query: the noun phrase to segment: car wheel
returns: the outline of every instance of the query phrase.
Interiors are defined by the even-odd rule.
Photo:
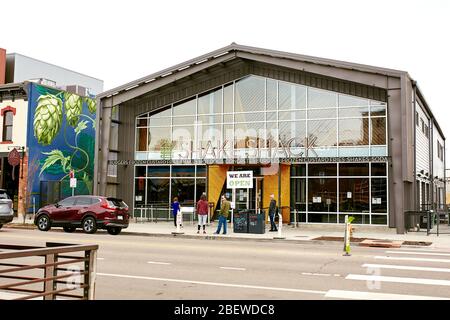
[[[82,228],[85,233],[92,234],[96,232],[97,231],[97,227],[96,220],[92,217],[88,217],[84,219],[82,223]]]
[[[107,228],[107,232],[111,235],[118,235],[121,231],[122,228],[118,227],[109,227],[111,228]]]
[[[75,227],[71,226],[65,226],[67,227],[63,227],[64,231],[68,233],[73,233],[76,229]]]
[[[46,231],[50,230],[51,226],[50,224],[50,220],[48,216],[44,214],[45,215],[42,215],[38,218],[37,223],[38,229],[41,231]]]

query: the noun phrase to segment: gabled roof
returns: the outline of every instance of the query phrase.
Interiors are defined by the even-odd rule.
[[[243,52],[251,54],[267,56],[311,63],[340,68],[396,77],[407,74],[406,72],[392,69],[382,68],[366,65],[347,62],[316,57],[260,48],[240,45],[233,43],[230,45],[219,49],[160,71],[147,76],[106,91],[98,95],[99,99],[118,94],[122,92],[132,90],[140,86],[151,82],[160,80],[179,71],[186,70],[195,66],[199,66],[207,62],[212,61],[230,53]]]

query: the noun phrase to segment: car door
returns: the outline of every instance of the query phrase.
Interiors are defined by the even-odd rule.
[[[72,222],[77,224],[81,224],[81,220],[83,219],[84,214],[89,208],[92,204],[92,198],[90,197],[85,197],[79,196],[81,197],[77,197],[74,207],[74,209],[71,214],[70,218]]]
[[[70,223],[70,217],[73,213],[75,201],[76,201],[76,197],[69,197],[67,198],[62,200],[58,202],[58,207],[55,207],[51,214],[51,218],[53,222],[53,224],[59,225],[60,224],[65,224]]]

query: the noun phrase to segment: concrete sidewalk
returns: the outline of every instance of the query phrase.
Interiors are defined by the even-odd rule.
[[[344,238],[344,225],[311,225],[299,224],[297,228],[292,225],[283,225],[281,234],[284,240],[273,239],[279,236],[278,232],[269,232],[270,225],[266,225],[266,233],[260,234],[234,233],[229,222],[227,235],[214,235],[218,223],[216,220],[206,227],[206,234],[202,234],[202,229],[197,235],[197,224],[190,221],[185,221],[183,227],[179,230],[184,234],[174,235],[176,229],[173,224],[173,221],[145,222],[137,222],[131,221],[129,227],[123,230],[121,234],[132,235],[178,237],[200,239],[233,240],[250,240],[273,241],[296,241],[300,242],[318,240],[332,240],[332,238]],[[418,245],[423,245],[428,248],[435,248],[450,249],[450,234],[430,234],[428,237],[424,231],[418,232],[410,232],[406,234],[396,234],[396,230],[383,226],[370,226],[354,225],[353,238],[358,239],[365,238],[369,239],[406,241],[405,244]],[[23,221],[18,221],[16,217],[13,222],[5,227],[23,227]],[[33,224],[33,220],[27,219],[26,222],[27,225]],[[449,228],[441,228],[442,232],[450,230]],[[436,233],[436,228],[431,231]],[[426,243],[431,243],[431,245],[426,245]]]

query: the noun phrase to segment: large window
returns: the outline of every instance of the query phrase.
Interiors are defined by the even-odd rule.
[[[3,141],[12,141],[13,123],[13,118],[14,116],[12,111],[6,111],[3,116],[3,133],[2,137]]]
[[[345,223],[345,215],[354,216],[354,224],[374,224],[387,225],[388,218],[387,177],[387,168],[386,163],[330,163],[308,164],[291,164],[291,208],[299,213],[299,222],[316,223]]]
[[[337,93],[282,81],[256,76],[248,76],[214,89],[167,106],[156,113],[148,113],[138,116],[136,120],[136,133],[135,156],[137,160],[180,159],[188,155],[195,159],[203,158],[208,149],[222,149],[225,142],[228,155],[255,157],[260,154],[266,154],[278,144],[289,145],[297,155],[304,154],[310,157],[353,156],[387,156],[386,125],[386,103]],[[275,157],[285,157],[281,147]],[[262,148],[262,153],[253,152],[247,149]],[[217,156],[214,152],[209,152],[205,158]]]

